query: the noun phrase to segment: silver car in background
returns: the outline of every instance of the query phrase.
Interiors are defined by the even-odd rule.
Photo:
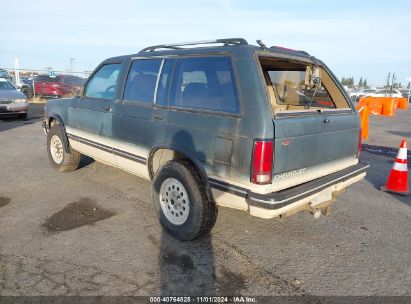
[[[4,78],[0,78],[0,118],[4,115],[10,115],[10,114],[18,116],[19,118],[26,119],[27,117],[28,103],[25,95],[17,90],[8,80]]]

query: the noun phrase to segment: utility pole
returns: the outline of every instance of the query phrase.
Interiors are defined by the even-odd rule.
[[[15,59],[15,84],[18,85],[20,84],[19,66],[19,61],[17,57]]]
[[[393,73],[392,76],[392,80],[390,90],[388,96],[391,97],[394,87],[395,82],[396,80],[395,73]]]
[[[75,58],[69,58],[70,62],[70,71],[71,75],[73,71],[73,60],[74,62]]]

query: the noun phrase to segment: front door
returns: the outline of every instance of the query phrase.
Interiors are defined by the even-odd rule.
[[[114,160],[113,151],[112,116],[113,104],[115,97],[115,93],[117,86],[117,78],[121,67],[121,63],[103,64],[94,74],[86,84],[83,95],[79,100],[76,107],[71,109],[69,113],[69,118],[70,124],[67,128],[67,132],[71,141],[75,141],[77,146],[80,146],[80,152],[107,163],[113,164]]]

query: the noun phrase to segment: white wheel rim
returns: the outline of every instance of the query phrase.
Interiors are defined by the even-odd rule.
[[[50,140],[50,150],[52,158],[55,163],[59,164],[62,162],[63,158],[63,145],[59,137],[60,136],[55,135],[54,134]]]
[[[181,225],[185,223],[188,217],[190,209],[190,204],[187,191],[183,185],[177,179],[173,178],[168,178],[164,180],[160,188],[159,198],[161,207],[164,214],[168,221],[175,225]]]

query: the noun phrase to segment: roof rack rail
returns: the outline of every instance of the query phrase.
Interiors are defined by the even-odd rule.
[[[226,38],[224,39],[209,40],[199,41],[187,42],[179,43],[167,44],[151,46],[145,48],[140,51],[140,53],[145,52],[152,52],[161,49],[174,49],[172,50],[183,49],[180,47],[185,46],[201,45],[210,44],[224,44],[224,46],[230,46],[248,45],[248,43],[245,39],[241,38]]]

